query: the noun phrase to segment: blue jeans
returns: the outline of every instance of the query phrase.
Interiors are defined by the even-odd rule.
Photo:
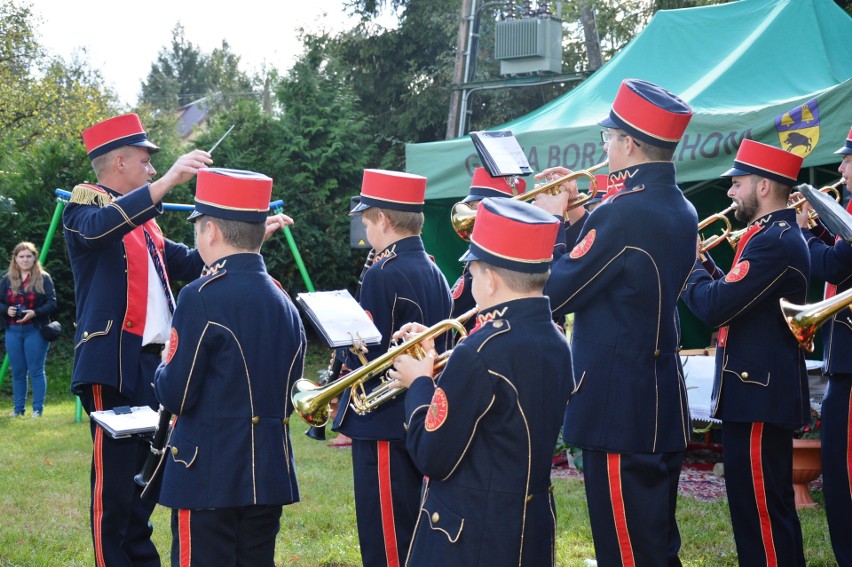
[[[32,324],[24,325],[9,325],[6,330],[5,337],[6,351],[8,355],[12,376],[14,407],[16,413],[24,413],[27,393],[27,376],[29,376],[33,392],[33,412],[43,412],[46,389],[45,362],[49,344],[47,340],[42,337],[38,329]]]

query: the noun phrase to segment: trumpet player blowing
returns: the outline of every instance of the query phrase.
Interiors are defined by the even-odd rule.
[[[405,399],[406,443],[413,460],[425,475],[414,537],[405,564],[411,566],[542,566],[555,564],[555,509],[550,478],[552,458],[571,384],[571,355],[565,336],[552,321],[549,300],[542,292],[548,273],[559,221],[531,204],[513,200],[486,198],[480,204],[468,251],[460,260],[468,263],[472,278],[472,291],[479,310],[476,328],[455,346],[442,373],[433,380],[433,358],[418,360],[407,354],[398,357],[388,375],[408,391]],[[426,327],[409,322],[395,336],[412,339]]]
[[[849,527],[852,523],[852,441],[852,341],[852,320],[849,309],[844,309],[826,322],[821,329],[823,344],[823,374],[829,378],[821,409],[822,427],[822,447],[821,452],[826,515],[833,549],[838,565],[845,567],[852,566],[852,540],[849,536]],[[852,289],[852,245],[844,239],[832,236],[829,245],[821,237],[827,230],[821,225],[808,229],[809,206],[806,202],[798,219],[807,242],[811,260],[811,275],[816,279],[825,281],[825,299],[830,299]],[[852,128],[844,145],[835,152],[843,157],[838,169],[848,190],[852,192]],[[852,200],[846,210],[852,214]]]
[[[660,86],[630,78],[622,82],[607,118],[599,122],[609,164],[611,185],[620,189],[588,217],[573,248],[554,263],[545,290],[556,316],[575,314],[572,337],[573,373],[572,391],[565,413],[563,440],[583,449],[585,485],[597,563],[601,567],[620,565],[679,565],[680,538],[675,517],[678,480],[691,427],[686,391],[679,354],[680,338],[677,302],[695,260],[698,215],[676,184],[673,157],[693,113],[688,104]]]
[[[244,565],[272,567],[283,506],[300,500],[289,428],[291,384],[302,375],[306,338],[298,312],[280,285],[268,275],[260,249],[267,232],[272,178],[252,172],[210,168],[199,171],[192,221],[196,246],[207,267],[203,275],[180,290],[163,362],[155,373],[155,394],[160,404],[177,417],[152,480],[142,494],[171,509],[171,564],[175,566]],[[279,223],[292,224],[291,218],[277,214]]]
[[[369,244],[377,251],[374,261],[364,274],[359,301],[382,335],[382,343],[368,348],[364,359],[369,361],[383,354],[389,349],[393,332],[406,322],[416,322],[431,326],[449,317],[453,305],[447,280],[426,253],[421,237],[426,177],[386,170],[366,169],[363,176],[360,203],[353,212],[360,211]],[[400,396],[361,416],[350,408],[351,388],[342,393],[332,429],[352,438],[352,460],[356,515],[362,563],[365,567],[402,565],[416,520],[422,474],[405,449],[404,396]],[[350,351],[342,350],[336,354],[344,358],[344,367],[353,370],[363,365],[361,359]],[[365,381],[364,388],[368,394],[381,382],[378,378]],[[446,334],[440,340],[439,351],[443,352],[449,339]]]
[[[721,175],[732,180],[728,195],[736,205],[736,218],[749,226],[739,241],[731,269],[727,273],[716,268],[709,269],[697,260],[683,295],[686,305],[704,322],[719,329],[710,415],[721,420],[724,476],[739,564],[744,565],[805,565],[801,529],[795,508],[792,480],[792,432],[809,418],[809,394],[804,352],[787,326],[778,302],[782,298],[801,304],[806,298],[810,270],[808,248],[796,222],[796,211],[786,205],[802,163],[802,157],[746,138],[739,147],[733,167]]]

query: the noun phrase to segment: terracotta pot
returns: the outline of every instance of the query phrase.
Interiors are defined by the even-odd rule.
[[[812,498],[807,484],[818,478],[821,473],[821,439],[793,439],[793,483],[796,509],[816,507],[817,505]]]

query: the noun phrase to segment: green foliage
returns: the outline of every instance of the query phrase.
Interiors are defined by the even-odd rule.
[[[101,76],[78,61],[64,62],[60,59],[46,55],[33,34],[37,20],[28,4],[14,0],[3,0],[0,4],[0,103],[0,138],[6,149],[0,157],[0,172],[8,168],[6,161],[7,151],[23,148],[43,138],[76,138],[80,131],[98,118],[109,114],[114,104],[114,96],[103,88]]]

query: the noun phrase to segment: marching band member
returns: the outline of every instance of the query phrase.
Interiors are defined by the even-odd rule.
[[[155,381],[156,397],[166,410],[177,416],[156,474],[162,475],[158,503],[172,509],[172,566],[243,565],[272,566],[282,506],[300,501],[289,429],[291,383],[302,375],[306,338],[298,312],[280,285],[268,275],[260,249],[265,236],[272,185],[270,177],[252,172],[221,169],[206,169],[199,171],[194,211],[188,219],[193,222],[197,247],[208,268],[206,274],[184,287],[179,295],[171,331]],[[282,216],[287,225],[293,220]]]
[[[473,277],[473,294],[479,309],[477,329],[455,346],[442,374],[433,382],[432,357],[419,361],[406,354],[398,358],[388,376],[409,389],[405,402],[408,450],[425,476],[417,525],[406,564],[410,566],[555,565],[555,509],[550,478],[553,452],[571,385],[571,356],[567,341],[551,319],[550,303],[541,293],[548,274],[558,221],[530,204],[511,200],[487,198],[480,204],[468,251],[460,260],[468,263]],[[425,330],[423,325],[407,324],[396,334],[405,336]]]
[[[496,198],[510,198],[518,194],[523,194],[526,187],[525,180],[518,178],[512,184],[504,177],[492,177],[484,167],[477,167],[473,174],[468,194],[461,202],[466,204],[472,209],[476,210],[481,200],[487,197]],[[461,275],[451,289],[453,301],[452,317],[457,318],[476,306],[471,290],[471,276],[467,264],[465,264]],[[475,324],[475,319],[471,318],[463,323],[469,332]]]
[[[575,313],[572,337],[573,390],[566,408],[563,435],[565,442],[583,449],[585,485],[597,562],[602,567],[617,565],[679,565],[680,538],[675,517],[677,489],[683,456],[691,431],[686,390],[679,354],[680,331],[676,304],[696,258],[697,214],[675,183],[674,151],[692,116],[691,107],[667,90],[645,81],[630,79],[622,81],[601,134],[608,154],[611,184],[621,190],[588,216],[574,248],[555,262],[545,289],[556,315]]]
[[[157,406],[151,383],[169,330],[173,300],[167,283],[171,280],[192,280],[198,276],[204,264],[197,252],[165,238],[154,219],[162,212],[161,200],[173,187],[188,181],[212,161],[208,153],[197,149],[179,158],[163,177],[152,182],[155,173],[150,156],[160,149],[149,140],[137,114],[126,114],[100,122],[83,131],[82,137],[97,178],[97,184],[77,184],[63,213],[64,233],[75,286],[76,326],[72,391],[79,396],[86,413],[122,406]],[[134,476],[141,468],[149,452],[147,445],[135,438],[113,439],[92,421],[93,450],[91,472],[91,526],[96,566],[130,565],[160,566],[159,556],[151,538],[152,529],[149,519],[155,504],[142,501]]]
[[[792,480],[792,431],[805,423],[809,415],[808,384],[804,353],[788,328],[778,304],[781,297],[802,304],[806,298],[809,275],[809,257],[806,243],[796,224],[796,212],[787,206],[791,186],[795,183],[803,158],[771,146],[746,139],[740,145],[732,168],[722,174],[733,181],[727,195],[737,204],[736,219],[748,223],[748,230],[739,241],[733,264],[728,274],[714,268],[718,280],[697,260],[683,297],[687,305],[705,323],[719,327],[711,416],[721,420],[724,475],[739,563],[743,565],[805,565],[801,529],[795,507]]]
[[[821,452],[826,514],[832,545],[836,560],[841,567],[852,567],[852,540],[849,536],[849,527],[852,523],[852,430],[852,323],[848,310],[844,310],[823,325],[822,332],[824,351],[823,373],[829,378],[821,409],[822,429],[822,447]],[[818,236],[820,231],[806,230],[809,206],[805,205],[798,219],[810,251],[812,276],[827,282],[825,293],[827,299],[852,288],[852,245],[840,237],[834,245],[826,245]],[[849,191],[852,192],[852,128],[844,145],[835,153],[843,156],[839,170]],[[852,214],[852,200],[846,209]]]
[[[422,211],[425,197],[426,178],[402,172],[366,169],[363,177],[360,203],[352,212],[360,211],[369,243],[377,252],[373,263],[364,275],[359,303],[369,313],[382,336],[381,344],[369,347],[364,358],[368,361],[388,351],[393,331],[408,321],[431,325],[449,317],[452,307],[452,300],[446,279],[426,253],[420,235],[424,219]],[[417,516],[419,491],[422,475],[405,449],[404,412],[404,396],[400,396],[362,416],[349,409],[350,391],[346,390],[341,398],[332,429],[352,438],[352,458],[357,523],[363,566],[399,566],[404,560]],[[342,350],[336,356],[345,356],[345,366],[353,370],[361,366],[361,360],[351,352]],[[378,380],[366,382],[368,393]],[[441,340],[443,351],[449,337]]]

